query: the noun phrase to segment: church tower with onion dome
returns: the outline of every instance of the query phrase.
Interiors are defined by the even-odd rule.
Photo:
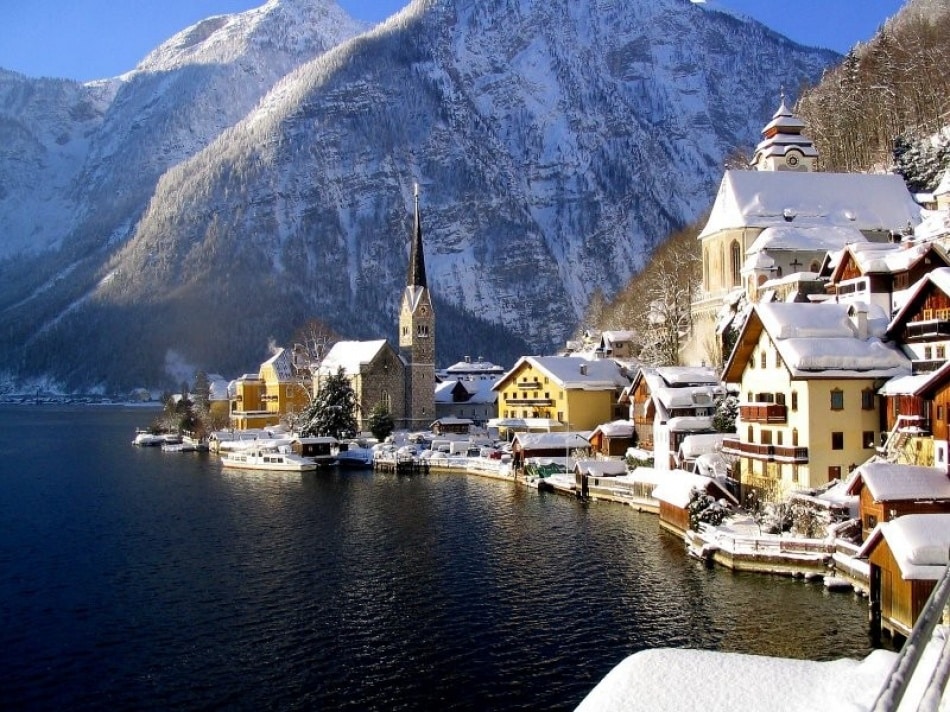
[[[758,171],[818,171],[818,153],[812,141],[801,133],[807,124],[788,109],[783,94],[780,105],[770,121],[762,130],[762,139],[757,146],[750,165]]]
[[[406,364],[406,420],[403,425],[411,430],[428,429],[435,417],[435,316],[426,278],[419,199],[419,187],[415,185],[415,215],[406,287],[402,298],[399,321],[399,347]]]

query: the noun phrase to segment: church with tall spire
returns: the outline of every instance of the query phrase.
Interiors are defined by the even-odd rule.
[[[406,286],[402,297],[399,319],[399,345],[401,354],[406,364],[405,407],[405,427],[412,429],[428,428],[435,417],[435,316],[430,293],[427,286],[419,198],[419,186],[415,185],[415,215]]]

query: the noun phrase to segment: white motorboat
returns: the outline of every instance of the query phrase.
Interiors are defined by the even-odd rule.
[[[241,469],[279,471],[299,472],[315,470],[318,466],[313,460],[288,452],[277,450],[252,449],[229,451],[222,454],[221,461],[224,467]]]
[[[161,446],[165,441],[163,435],[150,433],[146,431],[138,431],[133,439],[132,444],[138,446]]]

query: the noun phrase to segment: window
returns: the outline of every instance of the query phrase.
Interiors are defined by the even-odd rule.
[[[774,353],[774,364],[775,368],[780,368],[781,366],[781,358],[779,353],[777,349],[776,349]]]
[[[754,433],[753,426],[749,425],[747,429],[747,442],[750,443],[754,443]]]
[[[865,410],[873,410],[875,406],[874,390],[869,388],[863,390],[861,395],[862,409]]]
[[[767,368],[767,351],[763,350],[760,355],[760,365],[763,369]]]
[[[731,268],[731,274],[732,286],[740,286],[741,282],[741,250],[738,241],[734,240],[730,246]]]
[[[797,391],[791,391],[791,411],[798,411],[798,395]]]
[[[844,448],[843,432],[839,431],[833,431],[831,435],[832,450],[843,450]]]
[[[778,430],[777,432],[776,430],[776,439],[777,437],[776,444],[782,446],[783,444],[783,432],[782,430]]]
[[[944,409],[943,405],[938,405],[937,408],[937,421],[941,423],[944,419]]]
[[[792,446],[796,448],[799,444],[799,436],[797,428],[792,428]]]
[[[775,403],[784,406],[786,403],[786,397],[784,393],[775,393]]]
[[[749,360],[749,368],[752,369],[756,368],[756,358],[754,353],[753,353]]]
[[[830,403],[831,410],[835,411],[844,409],[844,394],[842,390],[836,388],[831,391],[830,396],[831,405]]]
[[[754,395],[750,390],[747,394],[747,402],[751,403],[754,402]]]
[[[875,444],[875,433],[872,431],[863,431],[862,436],[862,444],[863,448],[868,449],[874,448]]]
[[[829,466],[828,471],[828,481],[840,480],[841,476],[841,466]]]
[[[878,519],[875,515],[867,514],[865,517],[865,528],[869,530],[874,529],[878,523]]]
[[[924,349],[924,356],[925,360],[931,360],[932,358],[932,347],[927,345]]]
[[[772,444],[772,430],[763,429],[761,432],[761,443],[767,445]]]
[[[936,348],[936,358],[942,360],[946,360],[946,347],[943,345],[937,345]]]
[[[799,465],[791,465],[791,478],[793,483],[797,483],[799,480]]]

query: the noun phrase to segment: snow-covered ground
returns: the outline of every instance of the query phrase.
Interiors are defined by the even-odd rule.
[[[658,712],[761,710],[772,712],[783,710],[854,712],[870,710],[898,657],[896,653],[877,649],[862,660],[844,659],[821,662],[687,649],[653,649],[633,654],[618,664],[579,705],[576,712],[630,712],[646,710]],[[906,712],[921,709],[920,702],[932,673],[938,668],[941,650],[949,644],[950,628],[940,625],[933,634],[898,710]],[[934,712],[950,710],[950,693],[944,690],[942,701]]]

